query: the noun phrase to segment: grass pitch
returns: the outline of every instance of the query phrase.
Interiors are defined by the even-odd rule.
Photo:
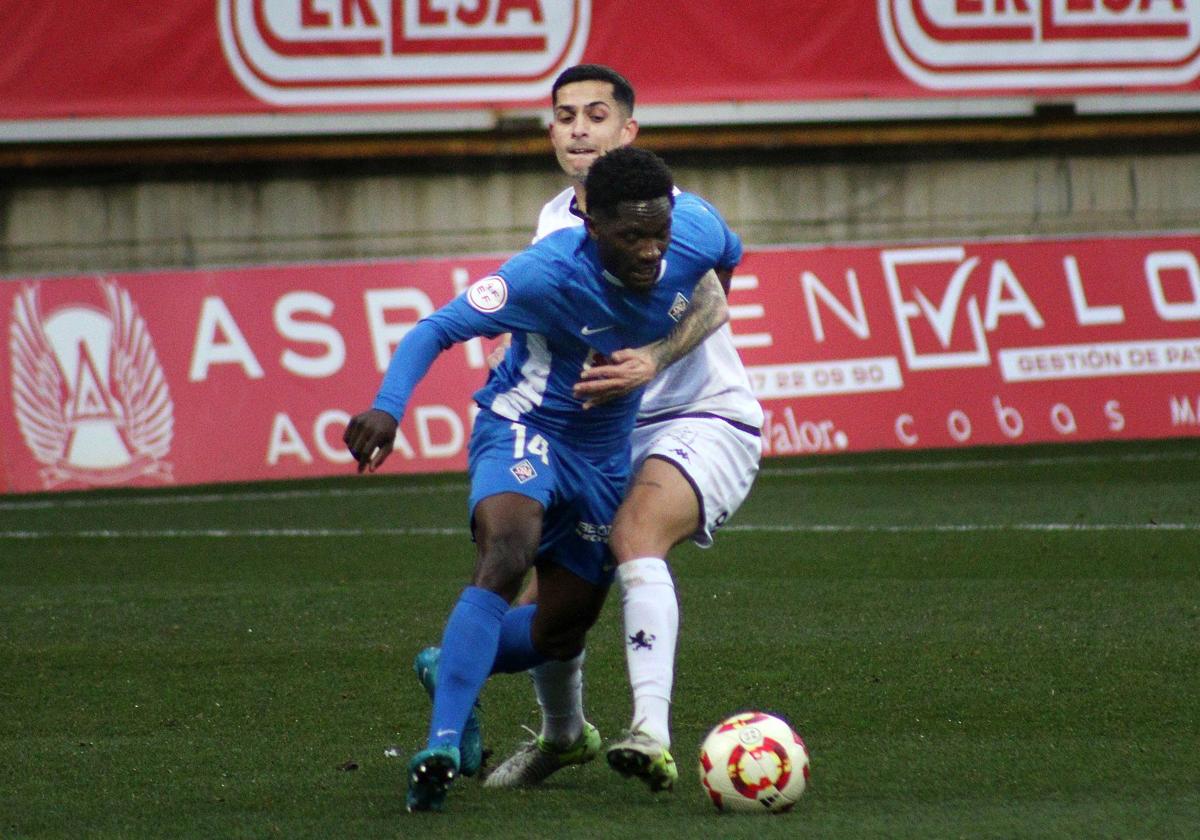
[[[1200,441],[1163,442],[770,460],[750,499],[708,552],[684,546],[672,556],[683,608],[673,725],[681,778],[675,794],[655,797],[596,761],[529,791],[486,791],[472,779],[455,785],[445,815],[403,813],[403,763],[383,756],[386,745],[420,746],[429,703],[409,670],[416,650],[439,639],[442,622],[471,569],[463,476],[355,478],[300,483],[0,498],[0,838],[782,837],[1194,838],[1200,815]],[[695,761],[699,740],[720,717],[749,707],[783,713],[805,737],[812,755],[813,786],[790,815],[756,817],[718,815],[700,792]],[[629,704],[616,596],[593,633],[586,670],[588,715],[609,738],[626,726]],[[528,679],[499,676],[482,695],[485,740],[501,759],[538,723]]]

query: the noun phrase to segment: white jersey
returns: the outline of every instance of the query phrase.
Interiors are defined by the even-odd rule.
[[[639,423],[672,416],[703,414],[713,415],[751,428],[757,433],[763,422],[763,411],[752,393],[746,371],[734,346],[730,327],[726,324],[684,357],[669,367],[649,384],[644,392],[638,416]],[[533,242],[561,228],[583,225],[583,219],[574,212],[574,189],[569,187],[544,205],[539,215],[538,226]]]

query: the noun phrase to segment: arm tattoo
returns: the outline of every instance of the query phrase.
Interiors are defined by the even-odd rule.
[[[688,353],[729,320],[729,312],[724,293],[716,274],[710,270],[695,287],[692,299],[682,318],[665,338],[646,346],[659,373]]]

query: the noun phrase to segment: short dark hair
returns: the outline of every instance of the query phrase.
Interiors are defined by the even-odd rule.
[[[568,68],[559,74],[552,86],[551,95],[552,104],[556,103],[558,90],[565,85],[585,81],[597,81],[611,84],[615,101],[631,115],[634,109],[635,93],[632,85],[624,76],[608,66],[596,64],[579,64]]]
[[[585,183],[588,213],[615,216],[617,212],[618,204],[624,201],[645,201],[665,197],[673,199],[673,176],[668,166],[659,156],[650,151],[625,145],[609,151],[597,159],[589,169]]]

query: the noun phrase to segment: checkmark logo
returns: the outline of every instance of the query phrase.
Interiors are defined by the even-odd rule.
[[[616,325],[610,325],[602,327],[594,328],[585,325],[585,326],[581,328],[581,334],[584,336],[589,336],[612,329]]]
[[[949,348],[955,319],[963,293],[971,272],[979,262],[979,257],[971,257],[958,267],[952,277],[940,305],[936,307],[919,288],[915,290],[918,305],[931,325],[943,348]]]

